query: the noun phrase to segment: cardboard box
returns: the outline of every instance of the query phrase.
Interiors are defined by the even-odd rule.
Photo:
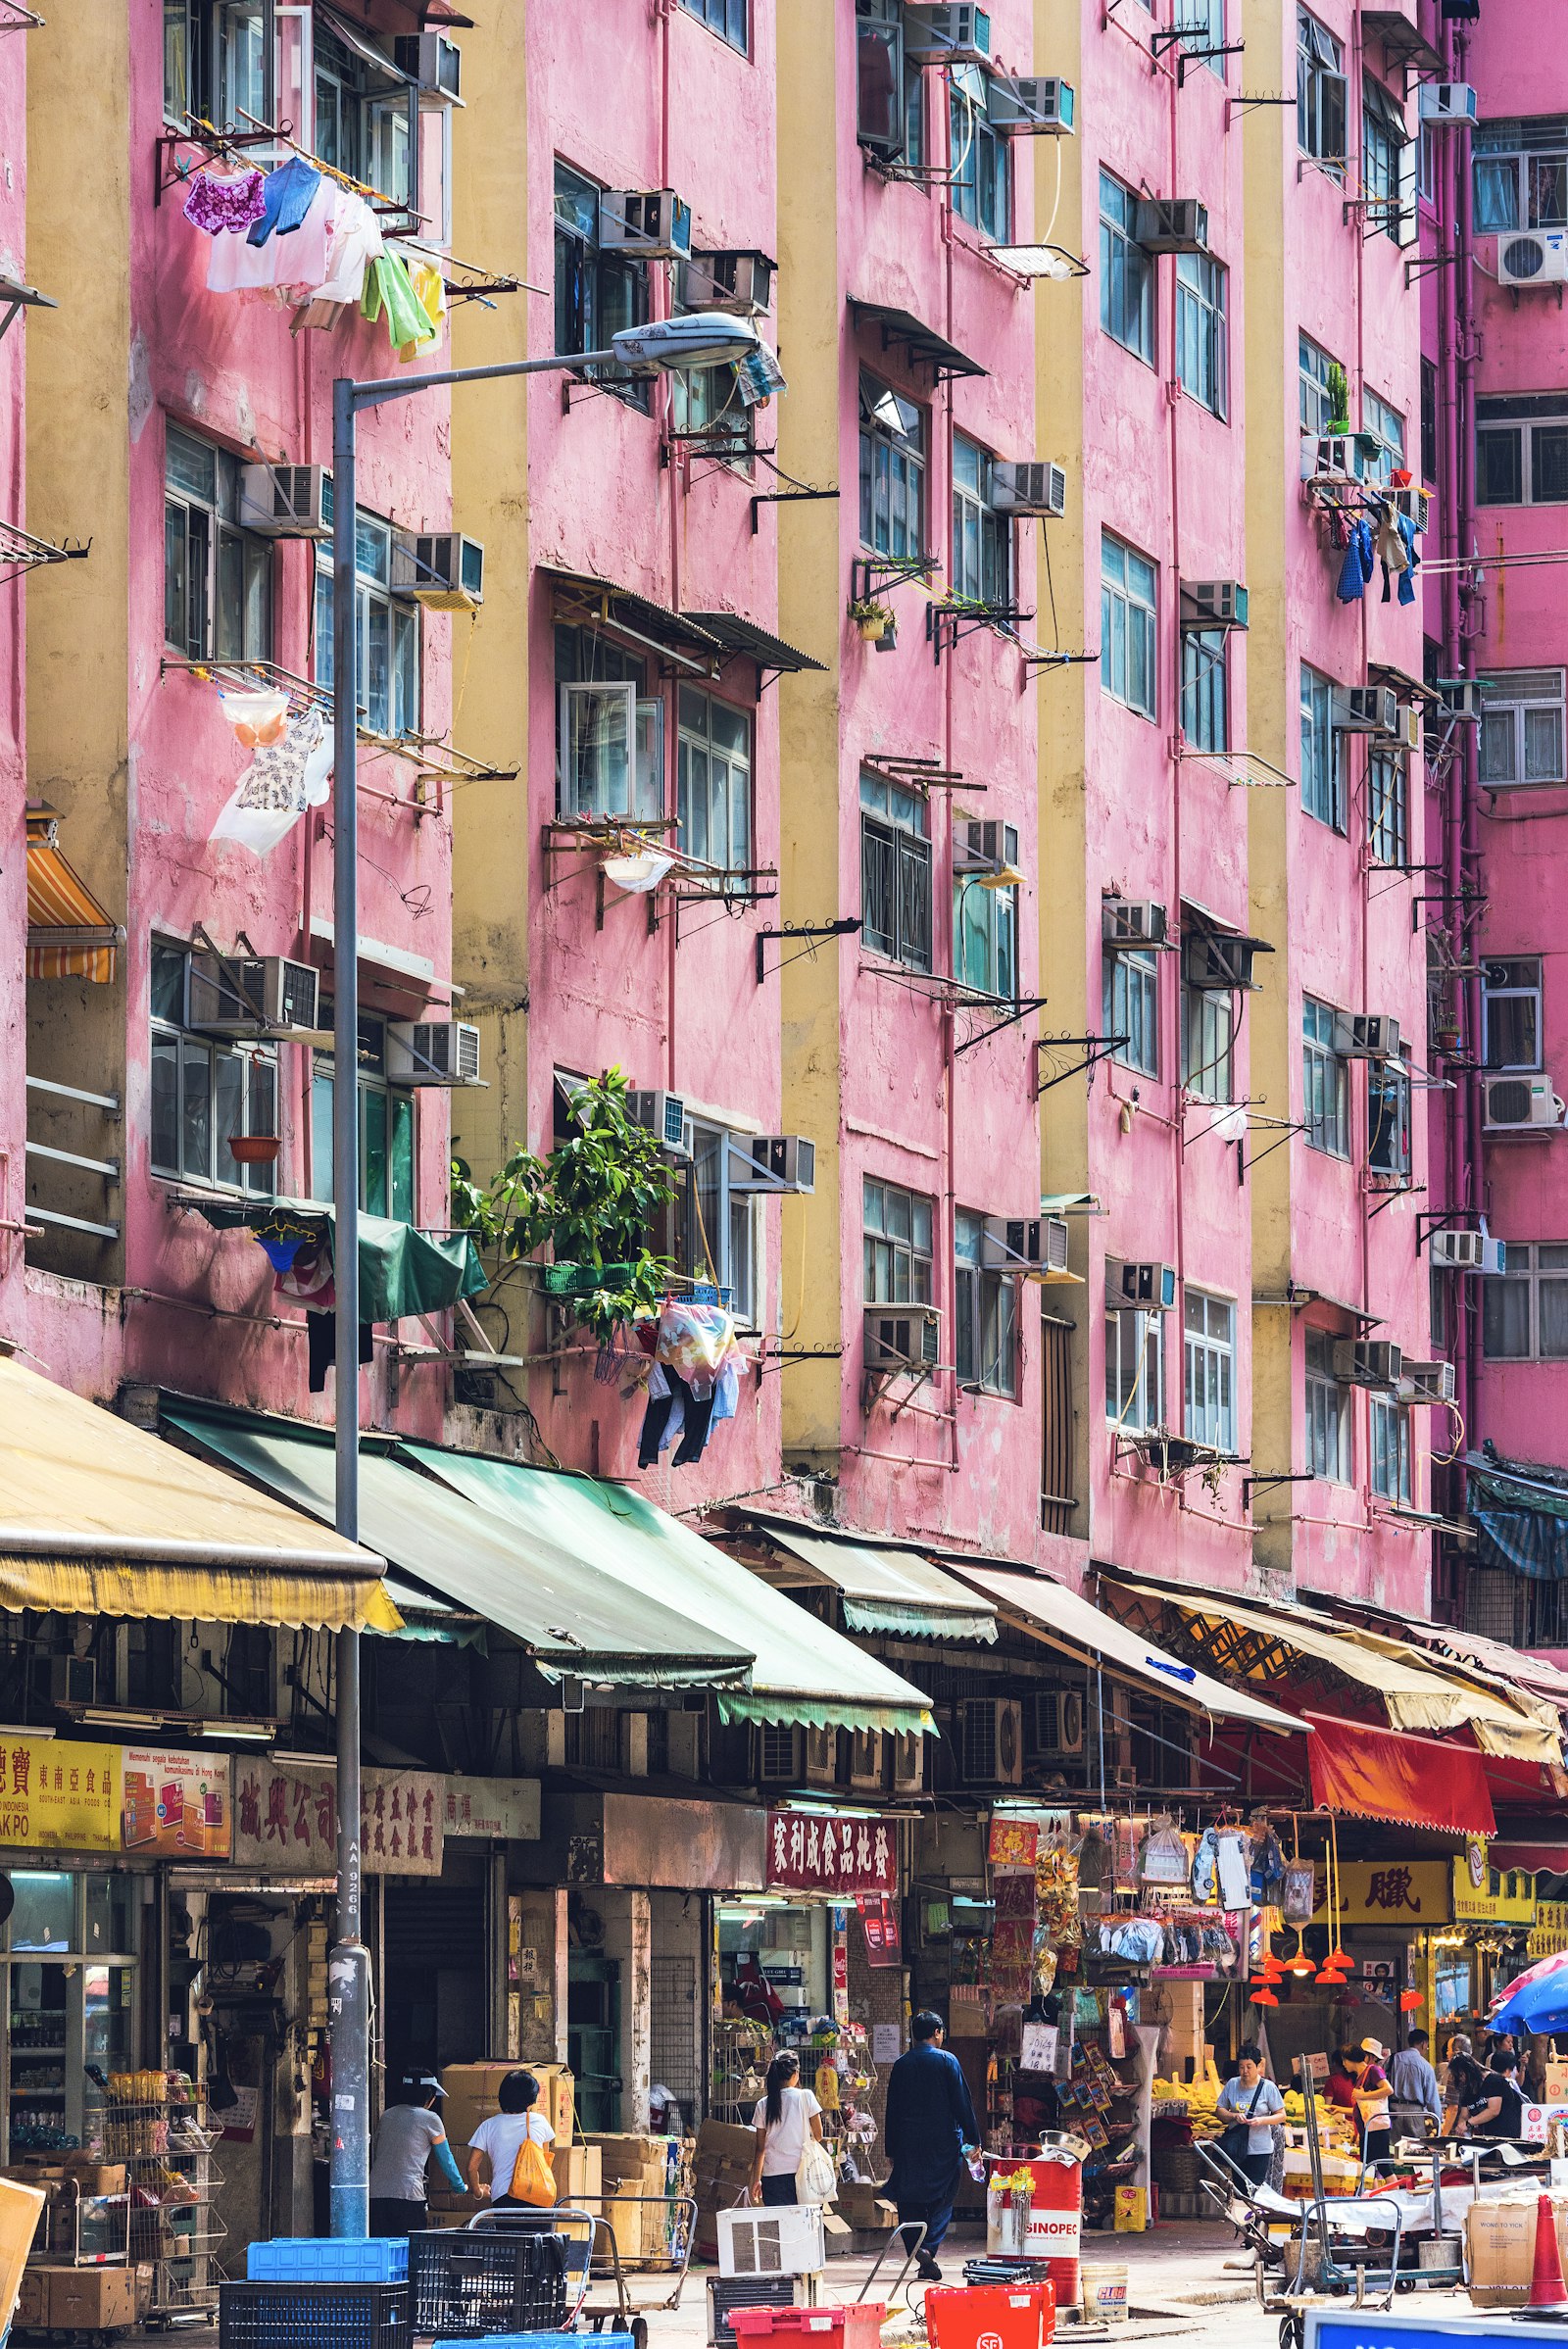
[[[1478,2308],[1522,2308],[1529,2299],[1535,2253],[1538,2196],[1516,2201],[1472,2204],[1465,2216],[1466,2240],[1471,2274],[1470,2298]],[[1560,2254],[1568,2243],[1568,2205],[1553,2197],[1553,2217]]]
[[[48,2323],[51,2329],[102,2330],[129,2327],[136,2320],[134,2271],[126,2268],[92,2268],[49,2271]]]
[[[466,2148],[477,2124],[498,2112],[500,2083],[512,2071],[527,2069],[540,2083],[539,2109],[555,2130],[558,2141],[568,2144],[574,2135],[573,2077],[568,2066],[487,2062],[447,2066],[441,2077],[445,2097],[440,2113],[454,2147]]]
[[[38,2188],[11,2180],[0,2180],[0,2338],[11,2322],[11,2311],[22,2285],[26,2258],[37,2232],[44,2206],[44,2195]]]
[[[897,2208],[893,2202],[884,2198],[881,2188],[869,2183],[840,2183],[835,2199],[835,2207],[843,2220],[855,2230],[890,2231],[897,2224]]]
[[[126,2184],[126,2168],[124,2164],[105,2163],[86,2156],[72,2155],[67,2157],[65,2171],[67,2179],[74,2181],[82,2195],[117,2195],[124,2192]]]
[[[19,2328],[42,2328],[47,2325],[48,2291],[48,2271],[40,2268],[25,2268],[21,2276],[14,2313],[14,2324]]]
[[[552,2149],[552,2165],[556,2178],[558,2202],[597,2209],[604,2188],[602,2150],[597,2144],[581,2143],[573,2145],[558,2145]]]

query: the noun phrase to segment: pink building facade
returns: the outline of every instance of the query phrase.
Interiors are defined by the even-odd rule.
[[[28,307],[11,307],[26,280],[26,28],[18,23],[0,36],[0,315],[8,328],[0,337],[0,549],[19,548],[11,532],[25,526],[24,372]],[[13,943],[24,938],[26,925],[24,638],[26,598],[24,567],[0,564],[0,932]],[[24,1181],[25,1037],[24,956],[13,948],[0,961],[0,1319],[9,1330],[18,1311],[23,1278],[22,1205]]]

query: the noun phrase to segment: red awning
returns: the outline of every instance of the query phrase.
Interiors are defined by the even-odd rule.
[[[1306,1747],[1314,1804],[1342,1814],[1454,1833],[1494,1835],[1496,1822],[1479,1751],[1402,1733],[1375,1729],[1312,1713],[1313,1734]]]
[[[1523,1840],[1494,1841],[1488,1854],[1492,1866],[1497,1870],[1559,1874],[1568,1873],[1568,1841],[1549,1842]]]

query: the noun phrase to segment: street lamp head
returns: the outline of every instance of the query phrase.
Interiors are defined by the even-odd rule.
[[[740,362],[759,348],[760,339],[753,322],[723,312],[699,312],[652,321],[618,331],[612,340],[616,357],[626,366],[681,369]]]

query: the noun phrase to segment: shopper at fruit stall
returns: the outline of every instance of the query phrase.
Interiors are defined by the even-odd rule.
[[[1380,2040],[1367,2036],[1351,2061],[1351,2075],[1355,2084],[1354,2104],[1360,2125],[1363,2161],[1369,2164],[1388,2159],[1391,2151],[1390,2101],[1389,2081],[1384,2066],[1386,2052]]]
[[[1284,2099],[1278,2085],[1265,2075],[1257,2048],[1249,2046],[1240,2051],[1237,2075],[1225,2082],[1216,2101],[1216,2113],[1230,2118],[1232,2124],[1220,2140],[1221,2149],[1255,2186],[1268,2183],[1279,2131],[1285,2125]]]
[[[1335,2048],[1325,2085],[1326,2100],[1339,2109],[1350,2114],[1354,2110],[1355,2084],[1350,2073],[1350,2050],[1343,2045]]]
[[[888,2079],[884,2140],[893,2165],[887,2188],[897,2205],[901,2232],[923,2223],[926,2230],[916,2264],[920,2278],[939,2282],[942,2274],[936,2256],[946,2236],[965,2157],[978,2147],[979,2129],[965,2078],[956,2057],[943,2047],[944,2025],[936,2013],[924,2009],[911,2018],[911,2047],[894,2064]]]

